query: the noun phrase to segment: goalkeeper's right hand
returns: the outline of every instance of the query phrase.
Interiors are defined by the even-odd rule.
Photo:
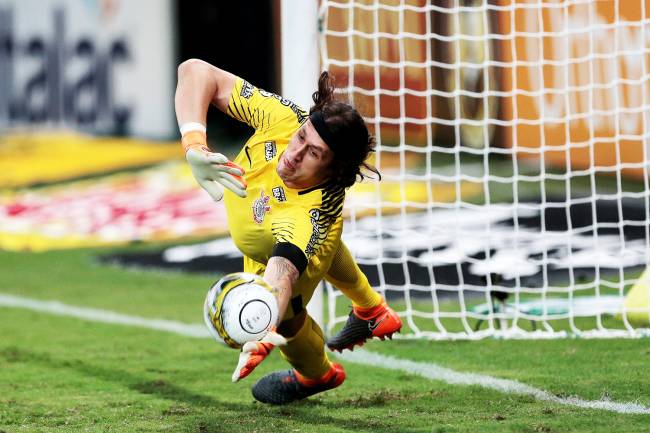
[[[223,196],[223,187],[227,188],[239,196],[243,198],[247,195],[246,191],[247,185],[243,178],[244,169],[238,165],[231,162],[223,154],[211,152],[207,145],[206,137],[204,133],[197,131],[192,131],[185,134],[182,139],[183,145],[186,152],[186,159],[190,166],[193,175],[201,187],[208,192],[214,201],[220,201]]]
[[[266,336],[259,341],[248,342],[243,345],[238,362],[238,364],[232,376],[232,382],[236,382],[246,377],[268,356],[275,346],[287,345],[287,340],[273,329],[266,334]]]

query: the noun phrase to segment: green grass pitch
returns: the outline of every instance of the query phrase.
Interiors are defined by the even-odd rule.
[[[532,397],[498,392],[477,386],[453,385],[402,372],[343,362],[349,377],[340,388],[288,406],[273,407],[255,403],[250,393],[251,384],[265,373],[288,366],[275,352],[247,380],[234,385],[229,380],[239,354],[208,339],[195,339],[148,329],[92,322],[23,309],[0,307],[0,432],[260,432],[426,432],[650,432],[650,415],[631,415],[539,401]],[[646,340],[588,340],[502,341],[489,339],[480,341],[411,341],[371,342],[366,347],[371,351],[407,360],[432,363],[459,371],[515,380],[560,396],[574,396],[587,400],[607,399],[650,406],[650,341]],[[57,300],[71,305],[104,309],[141,317],[200,323],[204,293],[216,276],[117,268],[98,264],[94,256],[106,250],[78,250],[35,254],[0,252],[0,293],[45,300]]]

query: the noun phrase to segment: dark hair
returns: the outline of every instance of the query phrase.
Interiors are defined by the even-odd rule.
[[[370,134],[362,117],[356,109],[347,103],[339,101],[334,98],[335,85],[332,78],[326,70],[320,74],[318,85],[318,91],[312,94],[314,105],[310,110],[310,115],[316,111],[320,111],[327,127],[337,143],[334,158],[330,166],[331,172],[331,180],[335,183],[346,188],[352,186],[356,181],[364,179],[368,175],[363,173],[363,169],[375,173],[381,180],[381,175],[376,168],[365,162],[370,153],[374,151],[376,143],[374,137]]]

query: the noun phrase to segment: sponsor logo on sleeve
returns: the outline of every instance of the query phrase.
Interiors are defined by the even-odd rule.
[[[305,122],[307,118],[307,112],[306,112],[301,109],[294,103],[293,102],[290,106],[291,110],[295,113],[296,117],[296,120],[301,124]]]
[[[277,153],[277,149],[275,141],[268,141],[266,142],[265,143],[265,157],[266,161],[269,161],[275,157]]]
[[[248,99],[253,95],[254,90],[254,86],[249,83],[246,81],[244,81],[242,87],[240,94],[243,98]]]
[[[311,209],[309,213],[310,215],[310,221],[312,225],[312,234],[306,247],[305,252],[308,257],[311,257],[315,253],[315,249],[320,237],[321,226],[319,222],[320,216],[320,211],[317,209]]]
[[[262,96],[269,98],[274,98],[278,100],[283,105],[290,108],[296,116],[296,120],[301,124],[305,122],[308,116],[307,112],[303,110],[290,100],[273,93],[260,89],[259,92]]]
[[[286,200],[286,196],[284,191],[282,187],[278,186],[279,187],[274,187],[272,190],[273,197],[279,202],[285,202]]]

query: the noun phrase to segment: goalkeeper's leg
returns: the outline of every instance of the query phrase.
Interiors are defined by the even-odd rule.
[[[330,362],[324,350],[324,341],[323,334],[319,326],[303,311],[302,313],[281,323],[277,331],[287,339],[287,345],[279,347],[283,356],[293,367],[289,370],[274,372],[262,377],[252,388],[253,395],[259,402],[274,404],[286,404],[336,387],[342,384],[345,379],[345,371],[341,365]]]
[[[398,332],[401,328],[402,324],[400,319],[393,309],[389,307],[379,293],[372,289],[366,277],[355,262],[345,244],[341,241],[333,259],[327,274],[325,278],[353,302],[353,308],[343,329],[336,335],[327,341],[327,345],[332,350],[352,349],[356,345],[363,345],[367,338],[377,337],[383,339],[387,337],[391,338],[393,333]]]

